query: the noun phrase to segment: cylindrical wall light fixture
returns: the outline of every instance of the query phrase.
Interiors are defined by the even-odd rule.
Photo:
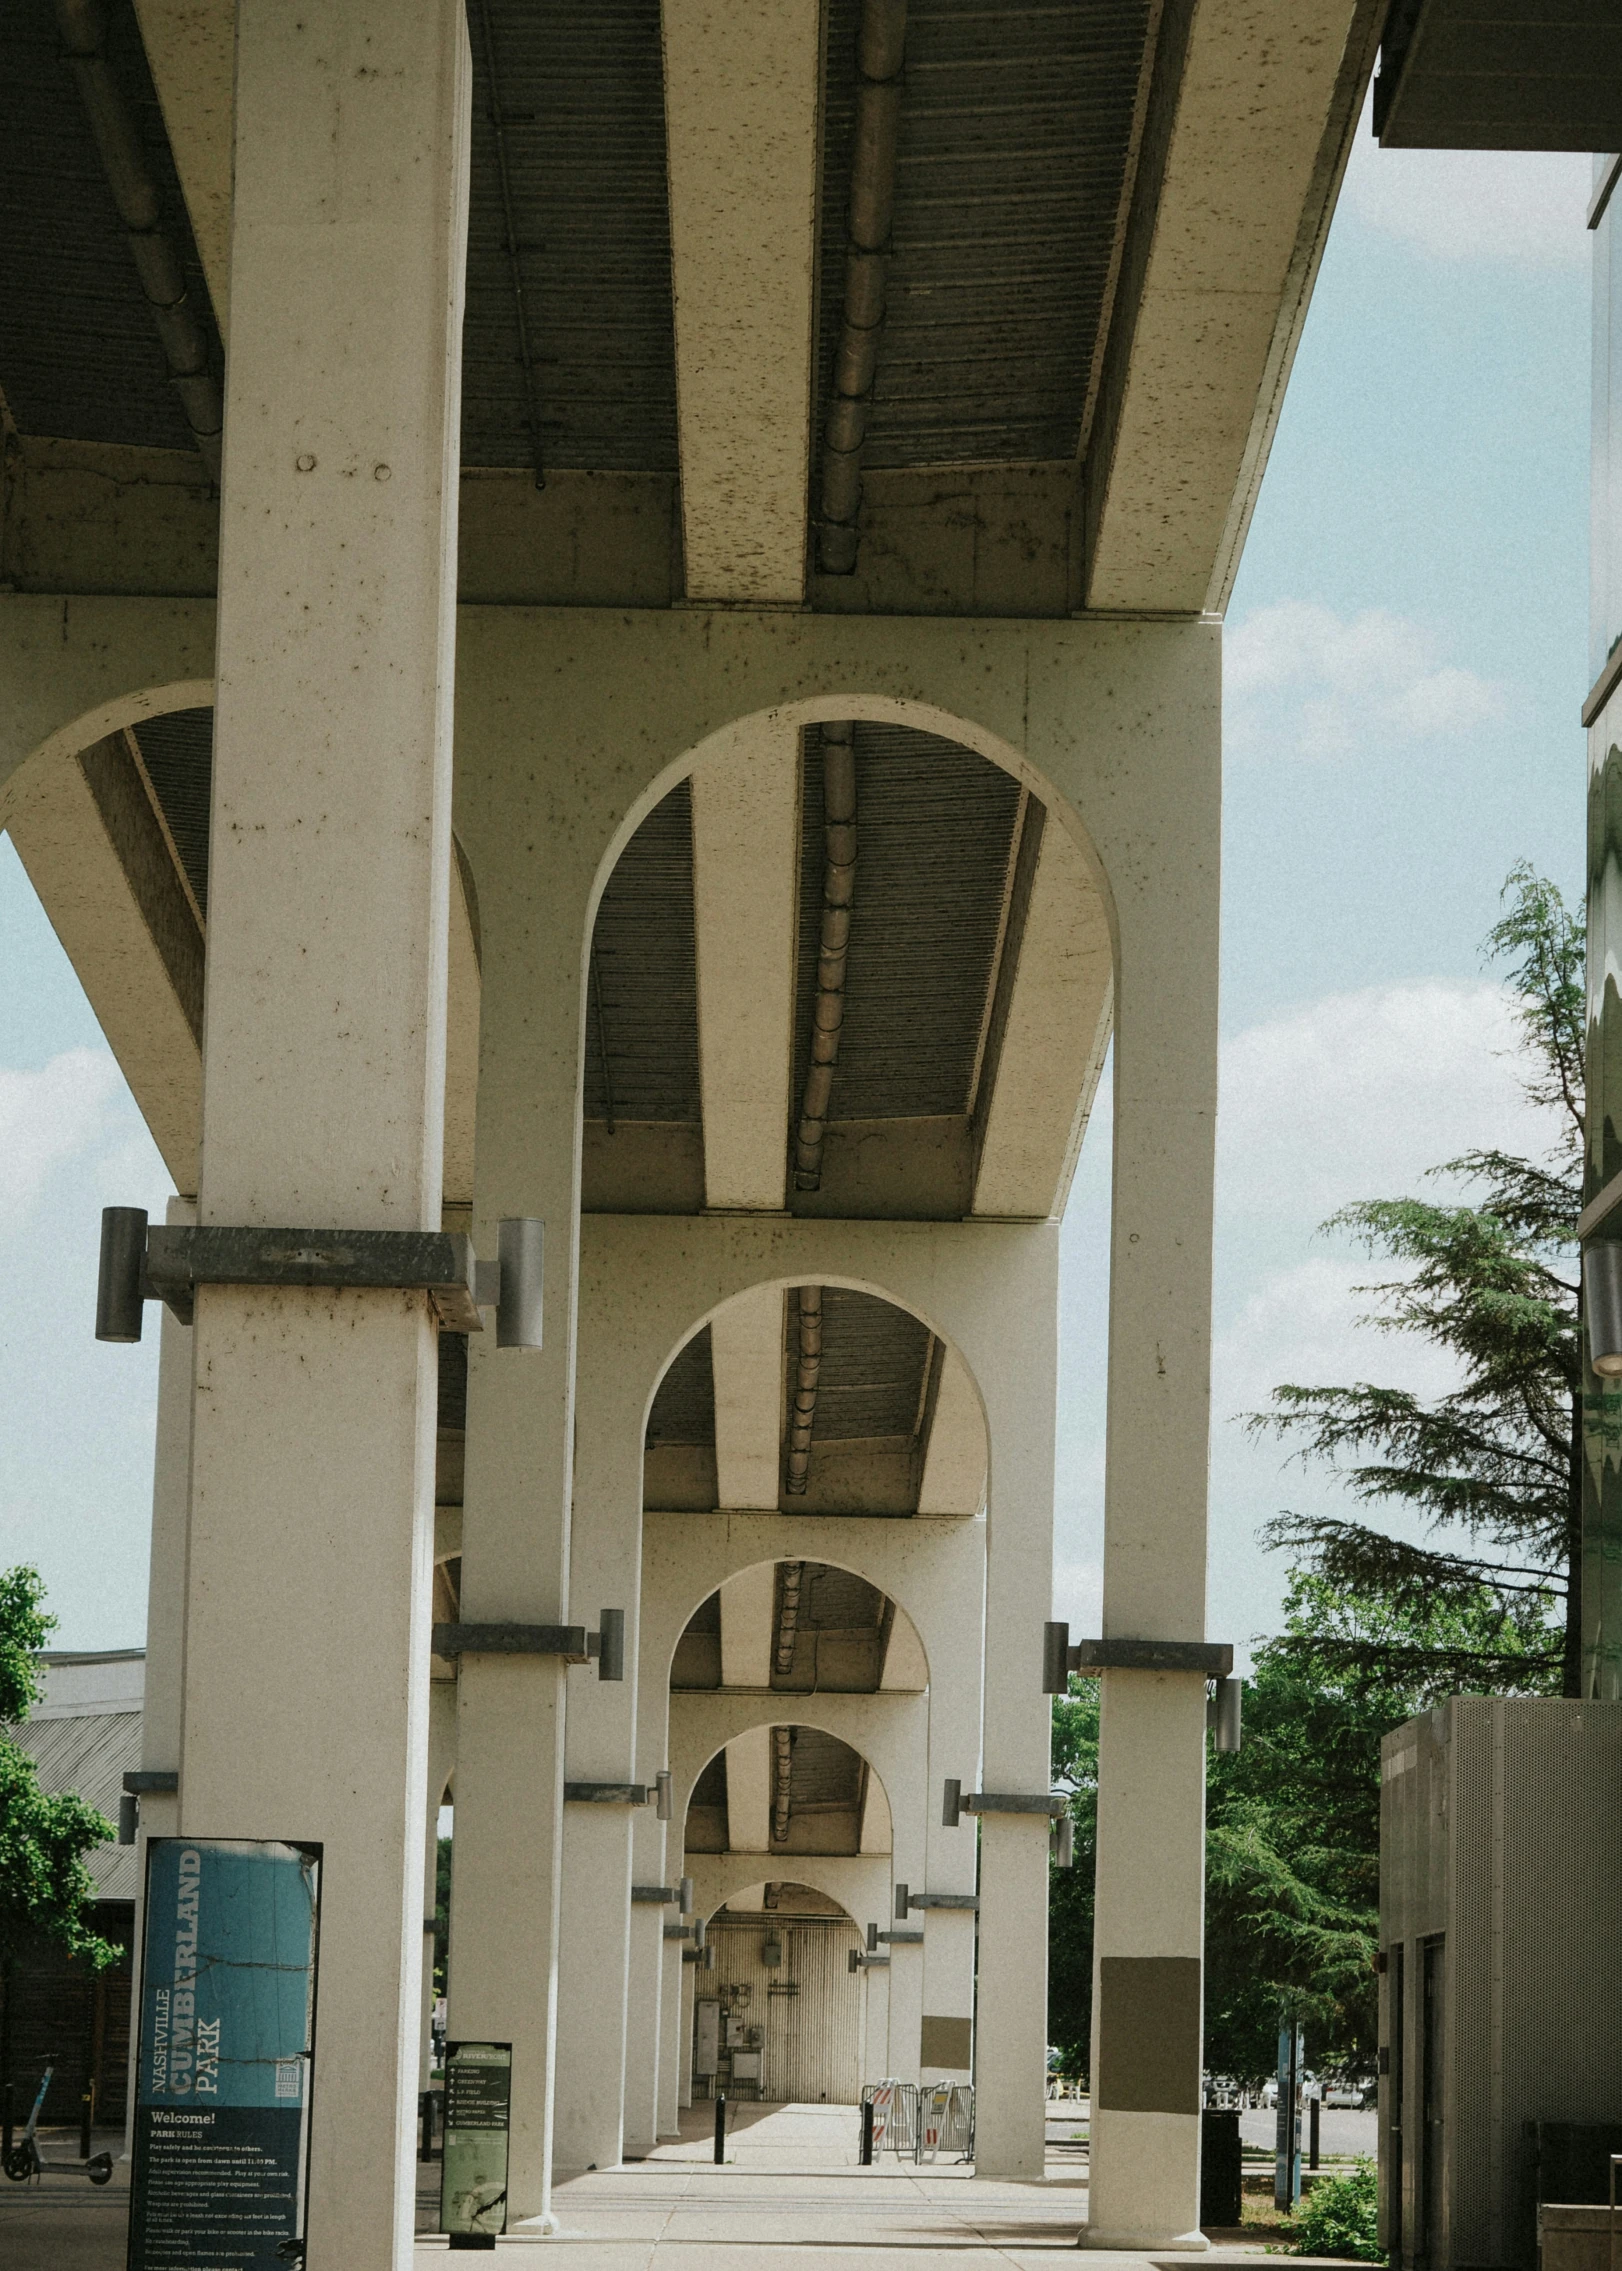
[[[1596,1240],[1583,1249],[1583,1302],[1590,1363],[1595,1373],[1605,1379],[1622,1378],[1622,1240]]]

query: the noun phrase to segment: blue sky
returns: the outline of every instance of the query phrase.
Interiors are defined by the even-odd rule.
[[[1469,1145],[1539,1140],[1502,1056],[1510,1037],[1503,999],[1477,954],[1509,865],[1528,856],[1575,894],[1581,877],[1584,774],[1577,708],[1586,684],[1587,161],[1378,151],[1362,136],[1347,180],[1229,616],[1223,970],[1223,1091],[1219,1152],[1210,1632],[1242,1642],[1273,1623],[1283,1574],[1253,1543],[1257,1523],[1281,1505],[1332,1504],[1332,1482],[1281,1471],[1277,1452],[1249,1447],[1231,1420],[1284,1378],[1438,1381],[1435,1365],[1356,1328],[1359,1258],[1313,1233],[1337,1204],[1411,1187],[1425,1166]],[[64,1647],[126,1646],[143,1638],[156,1333],[135,1349],[98,1346],[90,1332],[98,1210],[110,1200],[161,1208],[167,1181],[105,1045],[7,842],[0,843],[0,1248],[0,1564],[34,1559],[46,1574]],[[1064,1234],[1064,1339],[1056,1609],[1096,1630],[1101,1539],[1108,1095],[1091,1128]]]

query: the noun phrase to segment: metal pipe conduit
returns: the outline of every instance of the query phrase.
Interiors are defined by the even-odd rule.
[[[802,1191],[819,1188],[822,1151],[843,1024],[847,958],[857,859],[854,724],[841,720],[821,727],[825,854],[819,959],[810,1056],[795,1144],[795,1186]]]
[[[792,1670],[795,1651],[804,1565],[800,1561],[781,1564],[781,1586],[774,1660],[777,1673],[786,1677]]]
[[[163,226],[160,193],[150,173],[137,124],[105,58],[107,21],[103,0],[55,0],[55,13],[66,56],[76,79],[110,192],[127,234],[128,246],[168,364],[170,376],[200,454],[214,482],[220,481],[223,404],[219,380],[210,368],[207,338],[187,297],[181,254]]]
[[[798,1293],[798,1362],[796,1386],[791,1412],[786,1484],[787,1495],[802,1495],[806,1490],[810,1449],[820,1371],[822,1340],[822,1288],[802,1286]]]
[[[787,1843],[790,1815],[790,1785],[792,1762],[792,1732],[788,1727],[773,1728],[773,1777],[774,1783],[772,1841],[777,1844]]]
[[[824,574],[852,574],[857,560],[862,453],[865,442],[883,320],[895,186],[906,23],[906,0],[864,0],[858,42],[858,89],[852,160],[844,307],[824,436],[818,566]]]

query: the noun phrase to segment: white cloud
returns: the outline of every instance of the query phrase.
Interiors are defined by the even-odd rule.
[[[1510,996],[1500,985],[1428,980],[1362,989],[1329,997],[1236,1034],[1222,1046],[1218,1129],[1218,1193],[1225,1210],[1311,1220],[1357,1198],[1397,1195],[1418,1189],[1425,1170],[1458,1153],[1497,1145],[1540,1155],[1558,1133],[1554,1119],[1525,1101],[1512,1057],[1519,1037]]]
[[[1591,247],[1585,224],[1591,177],[1591,158],[1575,153],[1420,150],[1381,150],[1372,138],[1365,112],[1342,190],[1341,207],[1371,229],[1431,259],[1448,262],[1490,262],[1534,269],[1557,269],[1585,262]]]
[[[1360,1287],[1403,1273],[1366,1256],[1324,1253],[1270,1276],[1257,1286],[1213,1345],[1213,1407],[1219,1427],[1226,1416],[1265,1408],[1276,1385],[1286,1380],[1313,1386],[1369,1379],[1429,1396],[1445,1392],[1457,1377],[1457,1368],[1445,1355],[1410,1336],[1384,1333],[1360,1321],[1378,1306]]]
[[[1347,618],[1314,601],[1286,601],[1256,610],[1226,636],[1224,654],[1226,744],[1232,752],[1273,747],[1318,760],[1472,731],[1506,712],[1514,689],[1439,660],[1433,638],[1421,625],[1383,609],[1368,609]]]
[[[110,1052],[77,1047],[53,1058],[39,1071],[0,1070],[0,1228],[17,1229],[27,1221],[51,1172],[59,1165],[96,1145],[109,1132],[113,1106],[123,1085]]]

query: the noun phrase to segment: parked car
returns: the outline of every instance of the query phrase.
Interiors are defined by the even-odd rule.
[[[1338,2079],[1327,2086],[1324,2095],[1326,2107],[1342,2109],[1362,2109],[1373,2102],[1373,2085],[1364,2079]]]

